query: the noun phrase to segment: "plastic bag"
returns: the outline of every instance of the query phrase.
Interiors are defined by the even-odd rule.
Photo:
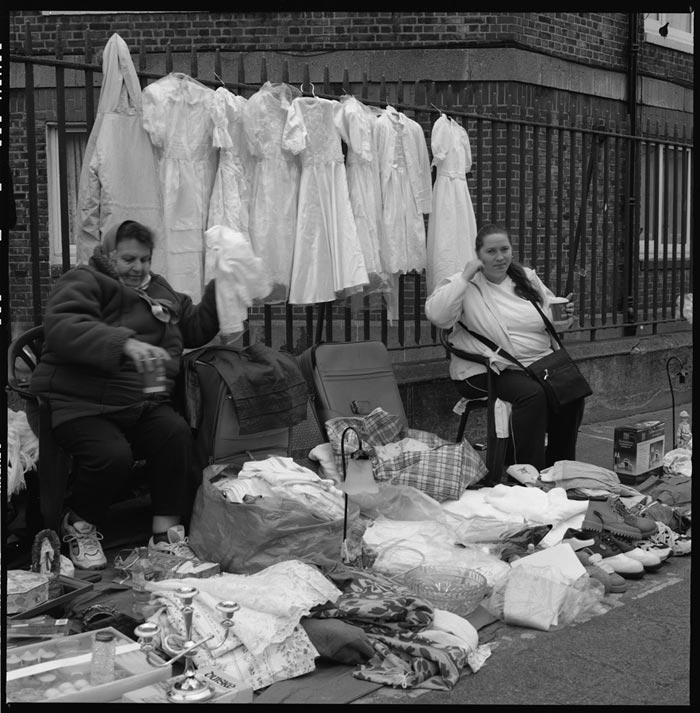
[[[522,566],[511,568],[507,575],[494,583],[490,594],[482,604],[490,613],[506,623],[545,631],[585,620],[591,616],[603,613],[608,610],[602,605],[604,586],[586,573],[574,581],[567,581],[555,566],[536,567]]]
[[[199,558],[220,563],[222,571],[233,573],[254,573],[281,561],[296,559],[322,565],[341,561],[344,535],[344,517],[329,521],[320,517],[297,500],[278,496],[260,497],[251,502],[238,503],[226,501],[210,481],[221,469],[207,467],[204,472],[202,483],[196,495],[190,526],[189,542]],[[359,508],[354,503],[348,502],[347,548],[350,559],[360,554],[364,528],[359,519]]]
[[[425,493],[409,485],[405,485],[377,482],[378,491],[373,493],[367,492],[350,494],[349,498],[358,505],[362,513],[372,518],[383,516],[390,519],[411,521],[426,520],[435,520],[440,521],[444,516],[444,511],[437,501]]]

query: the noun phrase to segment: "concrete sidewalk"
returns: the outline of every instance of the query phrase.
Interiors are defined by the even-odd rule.
[[[661,420],[665,425],[665,445],[664,452],[672,451],[675,435],[673,431],[673,412],[669,408],[661,410],[636,414],[613,420],[581,425],[577,446],[577,461],[588,463],[613,470],[613,445],[615,428],[629,425],[644,421]],[[684,410],[688,412],[692,426],[692,402],[675,405],[675,426],[678,427],[680,412]]]

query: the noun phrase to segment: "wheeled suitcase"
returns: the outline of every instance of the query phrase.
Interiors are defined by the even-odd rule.
[[[404,426],[408,426],[403,404],[389,353],[381,341],[361,341],[357,342],[320,342],[306,349],[298,358],[300,366],[308,385],[315,416],[322,434],[328,440],[324,423],[329,419],[343,416],[366,415],[379,406],[388,413],[398,416]]]
[[[261,366],[238,356],[247,352],[221,346],[201,349],[186,355],[184,362],[187,414],[195,433],[196,453],[202,466],[214,464],[235,464],[241,467],[247,460],[257,460],[272,455],[291,456],[291,428],[305,418],[308,393],[306,382],[293,355],[279,353],[273,357],[280,363]],[[253,397],[243,400],[241,393],[232,394],[239,371],[257,369],[259,384],[259,401],[261,414],[256,413],[255,382],[245,384]],[[256,344],[256,349],[271,354],[273,350]],[[232,373],[231,377],[222,378],[222,373]],[[283,373],[280,362],[287,371]]]

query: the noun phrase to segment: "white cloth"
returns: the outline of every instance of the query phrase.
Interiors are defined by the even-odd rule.
[[[148,618],[162,627],[163,635],[174,634],[184,637],[185,627],[181,603],[173,593],[179,587],[194,587],[199,591],[193,602],[193,639],[197,640],[213,634],[213,638],[197,650],[194,659],[198,666],[213,665],[226,671],[255,690],[277,681],[297,676],[314,670],[314,660],[318,655],[299,622],[314,606],[337,600],[341,592],[315,567],[296,560],[288,560],[271,566],[251,575],[223,574],[203,579],[180,579],[145,583],[146,587],[164,607]],[[241,608],[233,615],[231,632],[224,643],[224,627],[220,624],[223,616],[215,607],[222,600],[234,600]]]
[[[113,34],[105,45],[102,62],[103,78],[95,119],[83,158],[78,188],[77,209],[74,219],[73,231],[78,263],[86,263],[107,229],[128,219],[142,223],[153,231],[156,247],[153,255],[152,270],[160,273],[164,268],[160,246],[163,236],[162,203],[155,156],[151,142],[142,125],[142,94],[137,75],[127,45],[118,34]]]
[[[346,95],[340,99],[341,106],[337,123],[341,136],[347,147],[346,165],[347,177],[351,205],[369,279],[369,291],[389,289],[390,285],[381,264],[380,241],[382,217],[381,192],[375,133],[376,117],[372,111],[353,96]]]
[[[404,273],[423,270],[426,265],[426,233],[423,215],[431,213],[432,195],[432,182],[429,156],[423,130],[419,124],[391,106],[387,106],[376,122],[376,130],[382,201],[382,240],[381,251],[383,268],[390,274]]]
[[[507,438],[510,433],[510,420],[512,408],[511,404],[496,397],[494,404],[494,422],[496,438]],[[463,396],[453,407],[453,412],[461,416],[463,414],[469,400]]]
[[[30,427],[24,410],[16,411],[8,408],[7,444],[8,474],[7,488],[6,492],[8,500],[27,486],[23,475],[37,464],[39,455],[39,444],[38,439]]]
[[[221,333],[228,334],[242,331],[248,315],[248,309],[256,298],[267,296],[270,290],[269,278],[262,260],[254,255],[250,243],[243,234],[223,225],[214,225],[205,232],[206,251],[205,281],[215,277],[216,306]]]
[[[428,295],[440,281],[454,274],[476,257],[475,240],[477,231],[476,220],[465,174],[471,170],[472,158],[470,143],[466,130],[451,118],[442,113],[433,126],[431,134],[432,164],[437,168],[432,197],[432,209],[429,219],[427,241],[426,287]]]
[[[510,353],[514,354],[515,346],[512,342],[503,316],[490,298],[490,293],[483,273],[479,272],[470,280],[466,282],[461,271],[442,281],[428,297],[425,304],[425,313],[429,320],[439,328],[444,329],[454,328],[450,338],[451,343],[459,349],[487,356],[490,361],[491,368],[498,373],[505,367],[512,366],[512,362],[500,356],[477,339],[470,335],[457,324],[458,319],[463,321],[469,328],[490,339]],[[474,362],[468,362],[451,354],[450,365],[450,377],[455,380],[463,380],[485,371],[485,367]],[[528,278],[544,299],[543,311],[547,312],[554,294],[539,278],[531,268],[525,268]]]
[[[143,122],[156,152],[161,190],[163,195],[165,275],[169,282],[176,290],[189,295],[195,303],[200,301],[204,285],[204,232],[207,226],[207,214],[218,161],[218,151],[213,144],[212,104],[215,92],[186,74],[174,72],[144,87],[143,94]]]
[[[301,157],[301,168],[296,229],[289,300],[290,304],[311,304],[331,301],[361,290],[369,280],[351,206],[340,135],[336,122],[340,106],[339,101],[310,97],[295,98],[289,110],[283,136],[283,146]]]
[[[234,94],[224,87],[220,87],[215,91],[212,103],[213,135],[213,145],[219,149],[218,166],[209,204],[207,223],[209,227],[216,225],[225,225],[241,233],[249,240],[248,227],[248,207],[250,190],[251,158],[243,126],[243,118],[246,99],[239,95]]]
[[[309,469],[295,462],[292,458],[281,456],[270,456],[264,459],[245,462],[238,475],[237,479],[260,478],[269,484],[273,492],[298,501],[316,513],[321,519],[332,521],[344,517],[344,494],[336,487],[336,483],[330,479],[323,479]]]
[[[296,225],[300,170],[298,157],[282,147],[283,130],[286,122],[288,109],[294,97],[299,95],[299,90],[286,84],[265,82],[261,88],[249,98],[244,110],[243,124],[253,161],[249,206],[249,234],[255,254],[262,259],[267,267],[273,287],[265,302],[287,301],[291,277]]]

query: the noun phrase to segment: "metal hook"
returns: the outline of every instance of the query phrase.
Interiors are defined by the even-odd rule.
[[[430,107],[431,106],[437,110],[442,116],[444,114],[443,110],[442,110],[432,103],[430,103]]]
[[[309,82],[311,89],[311,94],[314,98],[316,96],[315,94],[315,90],[313,82]],[[304,90],[303,89],[304,85],[303,81],[299,86],[299,89],[302,94],[304,94]]]
[[[214,71],[213,73],[216,79],[218,79],[222,85],[222,86],[226,87],[226,85],[223,79]]]

